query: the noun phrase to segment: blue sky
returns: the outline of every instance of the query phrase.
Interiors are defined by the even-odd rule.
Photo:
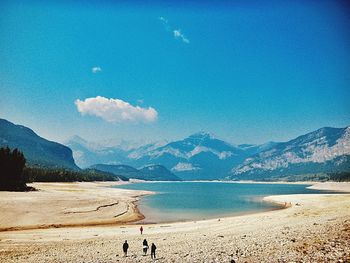
[[[107,1],[0,1],[0,117],[28,126],[44,137],[61,142],[75,134],[90,140],[113,138],[140,140],[179,139],[198,131],[208,131],[233,143],[262,143],[270,140],[283,141],[324,126],[343,127],[350,125],[350,53],[349,6],[343,1],[226,1],[204,1],[200,3],[193,1],[136,1],[132,3]]]

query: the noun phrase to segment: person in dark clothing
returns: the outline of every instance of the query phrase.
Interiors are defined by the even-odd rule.
[[[127,251],[129,247],[128,242],[127,244],[127,240],[126,239],[123,245],[123,248],[124,256],[127,257]]]
[[[148,247],[149,249],[148,243],[146,239],[144,239],[143,244],[143,252],[145,256],[147,253]]]
[[[140,230],[141,236],[143,233],[143,227],[141,225]]]
[[[156,254],[155,253],[156,249],[156,245],[153,243],[152,242],[151,249],[151,258],[154,259],[156,258]]]

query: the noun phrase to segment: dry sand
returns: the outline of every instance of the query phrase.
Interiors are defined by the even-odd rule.
[[[234,217],[201,221],[165,224],[144,225],[144,234],[140,236],[138,224],[122,224],[128,221],[136,220],[141,217],[134,203],[141,196],[147,192],[102,188],[103,183],[84,183],[64,184],[50,183],[34,185],[42,191],[31,193],[20,193],[0,192],[0,225],[2,230],[0,234],[0,262],[152,262],[150,255],[142,256],[142,242],[144,238],[157,245],[157,262],[229,262],[233,259],[237,262],[350,262],[350,195],[344,193],[334,194],[290,195],[265,197],[266,201],[278,202],[290,208],[261,213]],[[319,189],[328,189],[350,192],[350,183],[324,183],[315,185]],[[129,256],[124,259],[121,247],[126,238],[130,245]],[[74,225],[76,227],[46,228],[52,226],[69,226]],[[9,228],[22,230],[9,231]]]
[[[0,219],[0,231],[45,228],[56,227],[79,226],[85,226],[123,223],[135,221],[144,218],[138,211],[135,202],[143,195],[151,193],[146,191],[139,191],[115,189],[106,186],[120,183],[109,182],[107,183],[37,183],[31,185],[39,191],[27,192],[0,192],[0,206],[1,210]]]

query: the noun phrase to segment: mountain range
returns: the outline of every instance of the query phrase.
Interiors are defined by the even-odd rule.
[[[290,141],[276,144],[272,148],[266,149],[246,159],[243,163],[236,166],[232,169],[228,179],[253,179],[258,177],[263,178],[276,177],[300,174],[324,173],[350,171],[350,127],[342,128],[334,128],[326,127],[298,137]]]
[[[286,142],[269,142],[261,145],[247,144],[234,145],[219,139],[207,132],[200,132],[178,141],[149,143],[141,146],[126,142],[110,145],[87,141],[78,136],[74,136],[64,145],[40,137],[31,129],[21,125],[16,125],[4,119],[0,119],[0,147],[18,148],[23,152],[29,165],[76,170],[83,168],[96,169],[131,178],[147,180],[213,180],[217,179],[236,180],[260,180],[307,174],[319,173],[350,172],[350,127],[340,128],[325,127],[301,136]]]
[[[233,180],[242,179],[259,180],[267,178],[278,178],[288,175],[294,175],[350,171],[350,128],[329,128],[325,127],[285,142],[269,142],[260,145],[246,144],[234,145],[219,139],[208,133],[202,132],[193,134],[182,140],[166,143],[155,143],[125,150],[117,147],[101,147],[96,150],[89,147],[89,143],[78,137],[83,144],[78,142],[75,137],[66,144],[72,148],[78,164],[92,165],[97,159],[99,163],[112,164],[124,164],[139,167],[155,164],[163,165],[183,180],[203,180],[224,179]]]

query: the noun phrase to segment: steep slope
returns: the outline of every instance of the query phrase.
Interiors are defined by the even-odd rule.
[[[251,156],[260,153],[260,152],[268,150],[272,148],[278,144],[278,142],[275,142],[271,141],[260,145],[250,144],[242,144],[237,146],[243,150],[247,156]]]
[[[61,144],[47,140],[39,136],[33,130],[21,125],[16,125],[4,119],[0,119],[0,147],[19,148],[24,154],[28,164],[32,165],[49,167],[52,168],[57,168],[62,167],[76,170],[80,169],[76,165],[73,158],[71,149]]]
[[[350,127],[342,128],[334,128],[326,127],[299,137],[290,141],[283,143],[278,143],[274,146],[255,155],[245,160],[242,164],[238,165],[232,169],[231,174],[228,178],[237,179],[245,178],[246,179],[257,179],[265,177],[276,177],[280,176],[313,173],[350,171]]]

